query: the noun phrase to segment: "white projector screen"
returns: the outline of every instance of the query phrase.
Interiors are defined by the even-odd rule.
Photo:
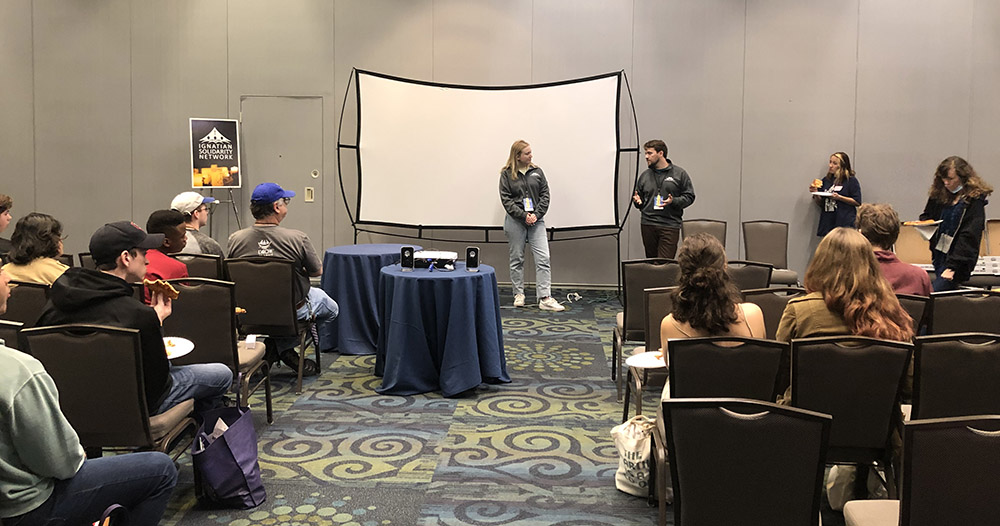
[[[618,119],[619,73],[549,85],[506,87],[470,87],[425,83],[357,71],[359,183],[357,223],[427,227],[502,228],[505,213],[499,199],[499,176],[513,142],[521,138],[532,145],[533,162],[544,171],[550,188],[550,207],[543,219],[548,229],[615,228],[618,222],[616,204],[616,178],[618,154]]]

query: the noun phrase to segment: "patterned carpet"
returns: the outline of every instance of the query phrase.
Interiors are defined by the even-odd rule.
[[[582,291],[584,298],[561,313],[542,312],[535,306],[514,310],[509,289],[502,292],[504,333],[510,384],[484,385],[464,398],[445,398],[433,393],[408,397],[383,396],[373,392],[381,380],[373,375],[374,356],[324,355],[323,374],[307,380],[302,396],[292,391],[293,376],[287,367],[273,371],[275,421],[269,427],[263,419],[263,394],[252,400],[259,440],[259,459],[269,499],[262,505],[250,511],[214,509],[196,500],[189,457],[182,457],[181,481],[175,492],[163,524],[248,526],[315,525],[420,525],[609,526],[656,524],[656,508],[614,489],[617,456],[609,431],[622,418],[609,372],[611,327],[620,304],[611,291]]]

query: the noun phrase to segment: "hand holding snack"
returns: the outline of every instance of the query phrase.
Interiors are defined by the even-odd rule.
[[[819,191],[820,188],[822,188],[823,183],[821,179],[814,179],[811,184],[809,188],[809,192],[814,192]]]
[[[179,292],[169,283],[161,279],[153,280],[143,279],[143,285],[150,290],[151,295],[160,294],[166,298],[172,300],[179,298]]]

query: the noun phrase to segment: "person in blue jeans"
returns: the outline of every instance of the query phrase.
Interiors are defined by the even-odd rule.
[[[523,272],[525,242],[530,243],[536,266],[536,289],[540,310],[562,311],[566,308],[551,297],[551,274],[549,252],[544,221],[544,216],[548,209],[550,200],[548,184],[541,169],[532,163],[532,149],[526,141],[518,140],[511,147],[508,159],[501,171],[499,187],[501,202],[506,212],[504,224],[504,231],[509,243],[510,272],[514,295],[514,307],[522,307],[525,303]]]
[[[934,292],[956,289],[969,279],[978,261],[980,244],[985,226],[985,206],[993,188],[979,177],[970,164],[961,157],[951,156],[942,161],[936,169],[925,208],[919,219],[924,220],[941,220],[929,243],[932,255],[932,261],[937,277],[931,282]]]
[[[8,347],[0,339],[0,522],[5,526],[29,526],[51,524],[88,525],[98,520],[109,505],[118,504],[128,509],[131,524],[154,525],[159,523],[177,480],[177,471],[170,457],[160,452],[146,452],[87,459],[77,434],[61,412],[57,388],[40,362],[31,356]],[[8,276],[0,270],[0,314],[4,313],[9,295]]]

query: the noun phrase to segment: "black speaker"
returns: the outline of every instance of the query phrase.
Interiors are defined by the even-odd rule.
[[[414,267],[414,247],[407,246],[402,247],[400,252],[401,260],[401,266],[403,271],[412,271]]]
[[[467,271],[472,272],[477,272],[480,262],[480,252],[479,247],[475,246],[469,246],[466,250],[466,267]]]

